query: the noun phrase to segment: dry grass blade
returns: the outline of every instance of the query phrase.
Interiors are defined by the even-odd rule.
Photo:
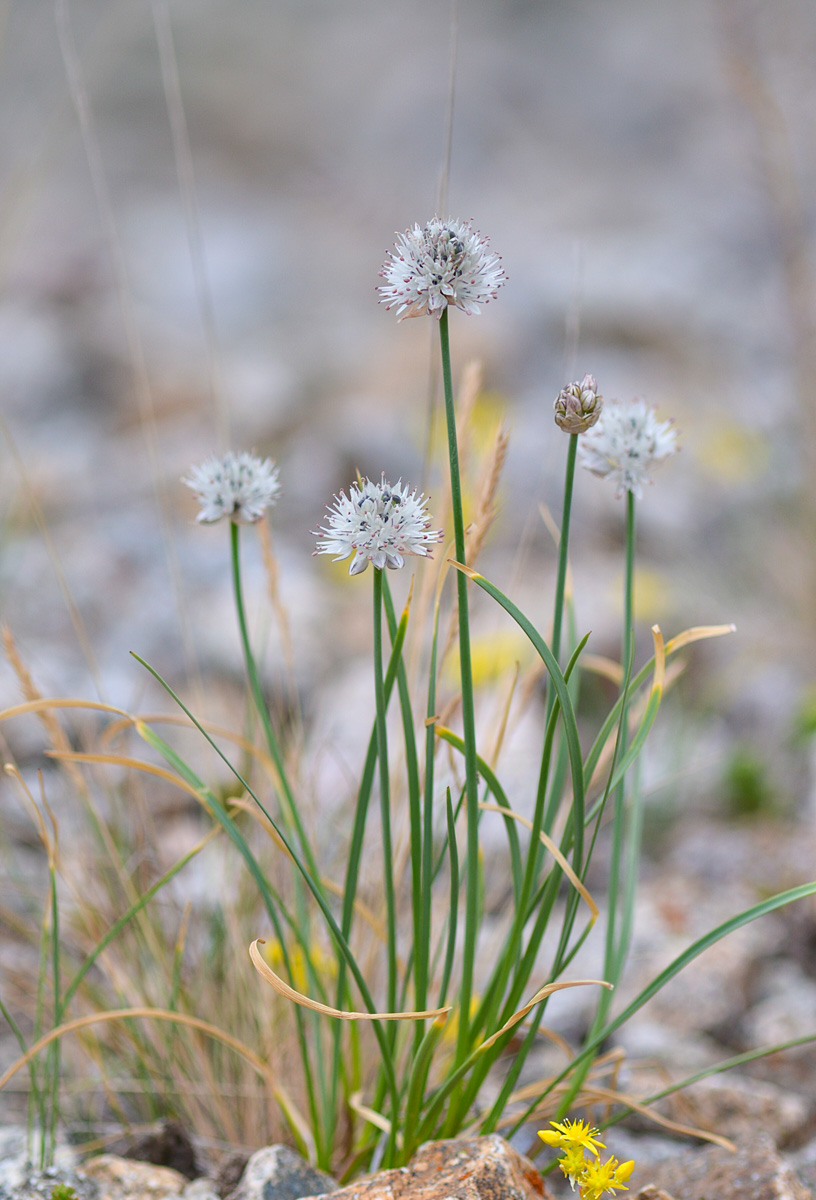
[[[732,1152],[736,1152],[736,1147],[732,1141],[718,1134],[670,1120],[634,1099],[627,1093],[608,1088],[597,1086],[582,1089],[582,1099],[587,1103],[602,1101],[621,1104],[656,1124],[675,1133],[706,1140]]]
[[[389,1120],[380,1113],[362,1103],[362,1093],[356,1092],[349,1097],[349,1108],[361,1116],[372,1125],[387,1134],[390,1134],[391,1128],[391,1124]],[[401,1142],[400,1134],[397,1142]]]
[[[487,762],[495,770],[507,730],[510,712],[520,673],[520,664],[516,662],[507,695],[502,707],[493,747]]]
[[[623,680],[623,670],[621,664],[604,656],[588,653],[584,653],[581,658],[581,665],[583,669],[608,680],[618,687],[622,686]]]
[[[2,631],[2,639],[5,655],[19,681],[25,700],[33,703],[44,699],[28,669],[21,659],[10,628],[6,625]],[[70,744],[68,738],[50,708],[45,708],[38,711],[40,721],[54,749],[60,751],[70,751]],[[79,770],[68,761],[66,770],[74,785],[80,792],[84,791],[85,783]]]
[[[593,925],[599,914],[599,909],[591,895],[559,849],[555,844],[543,831],[539,831],[539,839],[556,860],[573,886],[578,891],[591,911]],[[481,810],[495,812],[519,822],[532,832],[533,826],[532,821],[526,817],[512,810],[499,805],[480,801],[479,807]]]
[[[655,663],[652,690],[652,694],[662,695],[665,683],[666,663],[666,653],[662,634],[658,625],[653,625],[652,629],[655,651]]]
[[[546,528],[550,535],[557,550],[560,546],[561,534],[560,528],[556,523],[547,505],[542,504],[539,508],[539,512]],[[566,603],[569,603],[573,596],[574,592],[573,579],[571,567],[568,561],[566,573],[564,597]]]
[[[509,433],[503,425],[497,431],[493,449],[480,482],[474,518],[468,530],[466,540],[466,555],[469,562],[474,564],[482,550],[489,530],[496,516],[496,495],[501,474],[506,459],[509,442]]]
[[[267,585],[267,594],[278,623],[284,660],[286,665],[287,682],[290,701],[296,711],[299,703],[297,688],[293,645],[287,610],[280,595],[279,578],[279,563],[273,547],[270,526],[268,520],[263,520],[258,523],[258,530]]]
[[[53,837],[49,835],[43,815],[32,794],[22,777],[18,769],[14,764],[8,763],[3,765],[5,773],[14,779],[31,813],[39,834],[40,839],[46,851],[49,867],[54,870],[56,863],[56,831]],[[56,830],[53,815],[45,802],[43,797],[43,801]]]
[[[302,1006],[324,1015],[347,1021],[374,1020],[413,1020],[434,1019],[448,1014],[451,1010],[451,1005],[431,1010],[395,1012],[367,1012],[339,1010],[323,1004],[298,992],[283,981],[268,965],[258,947],[265,944],[264,939],[256,939],[251,944],[249,950],[251,960],[261,977],[280,995]]]
[[[64,753],[55,751],[47,751],[48,757],[60,759],[69,759],[76,762],[82,762],[115,765],[135,770],[158,777],[188,793],[200,803],[205,803],[200,792],[178,776],[164,768],[144,761],[120,755],[73,752]]]
[[[666,654],[670,655],[685,646],[700,640],[723,636],[730,633],[736,632],[736,624],[729,624],[691,627],[673,638],[666,644]]]
[[[105,746],[114,740],[120,733],[129,728],[135,728],[141,737],[141,729],[150,725],[158,723],[175,725],[189,730],[195,728],[188,715],[171,713],[149,713],[145,714],[128,714],[120,720],[112,722],[101,735],[98,745]],[[198,721],[202,729],[214,737],[220,737],[241,749],[261,765],[279,792],[283,786],[279,772],[272,758],[260,747],[238,733],[209,721]]]
[[[478,1052],[483,1052],[495,1043],[503,1034],[507,1032],[517,1024],[539,1003],[553,993],[575,987],[594,985],[612,990],[613,985],[606,981],[594,979],[581,979],[583,980],[557,981],[549,984],[539,989],[527,1004],[511,1016],[505,1024],[478,1047]]]
[[[139,1006],[91,1014],[71,1020],[51,1030],[36,1042],[0,1076],[0,1090],[45,1047],[69,1033],[100,1023],[140,1018],[178,1023],[200,1031],[229,1047],[247,1061],[268,1084],[273,1093],[281,1087],[275,1082],[270,1068],[260,1057],[238,1039],[214,1025],[193,1016],[169,1010]]]
[[[125,710],[100,702],[67,698],[51,698],[29,701],[13,706],[0,711],[0,721],[31,713],[38,713],[54,708],[78,708],[96,710],[111,713],[133,722],[134,718]]]

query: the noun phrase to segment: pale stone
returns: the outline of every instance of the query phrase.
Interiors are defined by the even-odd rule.
[[[136,1160],[127,1159],[111,1154],[105,1154],[88,1160],[83,1166],[82,1174],[96,1182],[99,1187],[98,1200],[160,1200],[181,1195],[190,1181],[183,1175],[174,1169]]]

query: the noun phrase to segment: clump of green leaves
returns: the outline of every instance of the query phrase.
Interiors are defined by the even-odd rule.
[[[746,746],[736,748],[727,764],[725,775],[725,794],[729,814],[736,817],[750,817],[772,812],[779,809],[779,800],[770,777],[767,763],[761,755]]]
[[[76,1189],[67,1183],[62,1182],[56,1184],[52,1190],[50,1196],[50,1200],[78,1200]]]

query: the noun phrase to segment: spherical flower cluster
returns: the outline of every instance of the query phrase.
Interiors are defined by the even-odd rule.
[[[657,421],[654,409],[643,400],[637,398],[630,401],[607,405],[597,425],[581,438],[578,449],[582,466],[601,477],[609,477],[616,483],[618,497],[627,491],[641,499],[644,484],[651,483],[650,470],[677,452],[677,434],[670,421]]]
[[[586,374],[580,382],[576,381],[570,384],[560,392],[554,403],[554,418],[557,425],[566,433],[576,435],[586,431],[596,424],[601,414],[604,399],[597,391],[597,383],[592,375]]]
[[[430,530],[425,497],[398,481],[396,485],[387,484],[384,476],[379,484],[367,479],[350,487],[348,496],[343,492],[336,496],[334,505],[328,508],[328,523],[315,531],[315,536],[324,535],[314,552],[335,555],[334,562],[353,556],[349,571],[350,576],[362,573],[370,561],[376,569],[397,569],[404,565],[404,555],[430,556],[429,545],[442,540],[442,531]]]
[[[471,225],[450,218],[445,221],[435,217],[423,228],[417,224],[400,236],[379,274],[387,281],[379,287],[380,301],[389,309],[396,304],[399,319],[428,314],[439,319],[450,304],[471,315],[480,313],[480,305],[494,298],[506,278],[499,256],[489,249],[487,238],[481,236]]]
[[[243,524],[254,523],[260,520],[266,508],[275,503],[281,491],[276,465],[269,459],[261,459],[246,452],[236,454],[229,450],[222,456],[213,455],[199,466],[191,469],[190,478],[183,478],[182,482],[196,493],[202,507],[196,519],[201,523],[214,523],[226,517],[234,522]]]

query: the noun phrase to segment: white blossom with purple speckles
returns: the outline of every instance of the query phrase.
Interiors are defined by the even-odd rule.
[[[343,560],[353,555],[349,575],[361,574],[371,562],[376,569],[403,567],[405,555],[430,556],[429,545],[442,539],[442,531],[430,530],[425,497],[398,481],[396,485],[387,484],[384,476],[379,484],[367,479],[350,487],[348,497],[344,491],[336,496],[334,505],[328,508],[328,523],[314,532],[316,536],[323,536],[314,553],[335,555],[334,561]]]
[[[480,235],[471,225],[449,218],[446,222],[435,216],[424,228],[417,224],[400,236],[379,274],[387,281],[379,287],[380,300],[388,309],[396,305],[399,319],[428,314],[438,319],[450,304],[471,315],[480,313],[480,306],[495,297],[506,276],[499,257],[489,248],[488,239]]]

